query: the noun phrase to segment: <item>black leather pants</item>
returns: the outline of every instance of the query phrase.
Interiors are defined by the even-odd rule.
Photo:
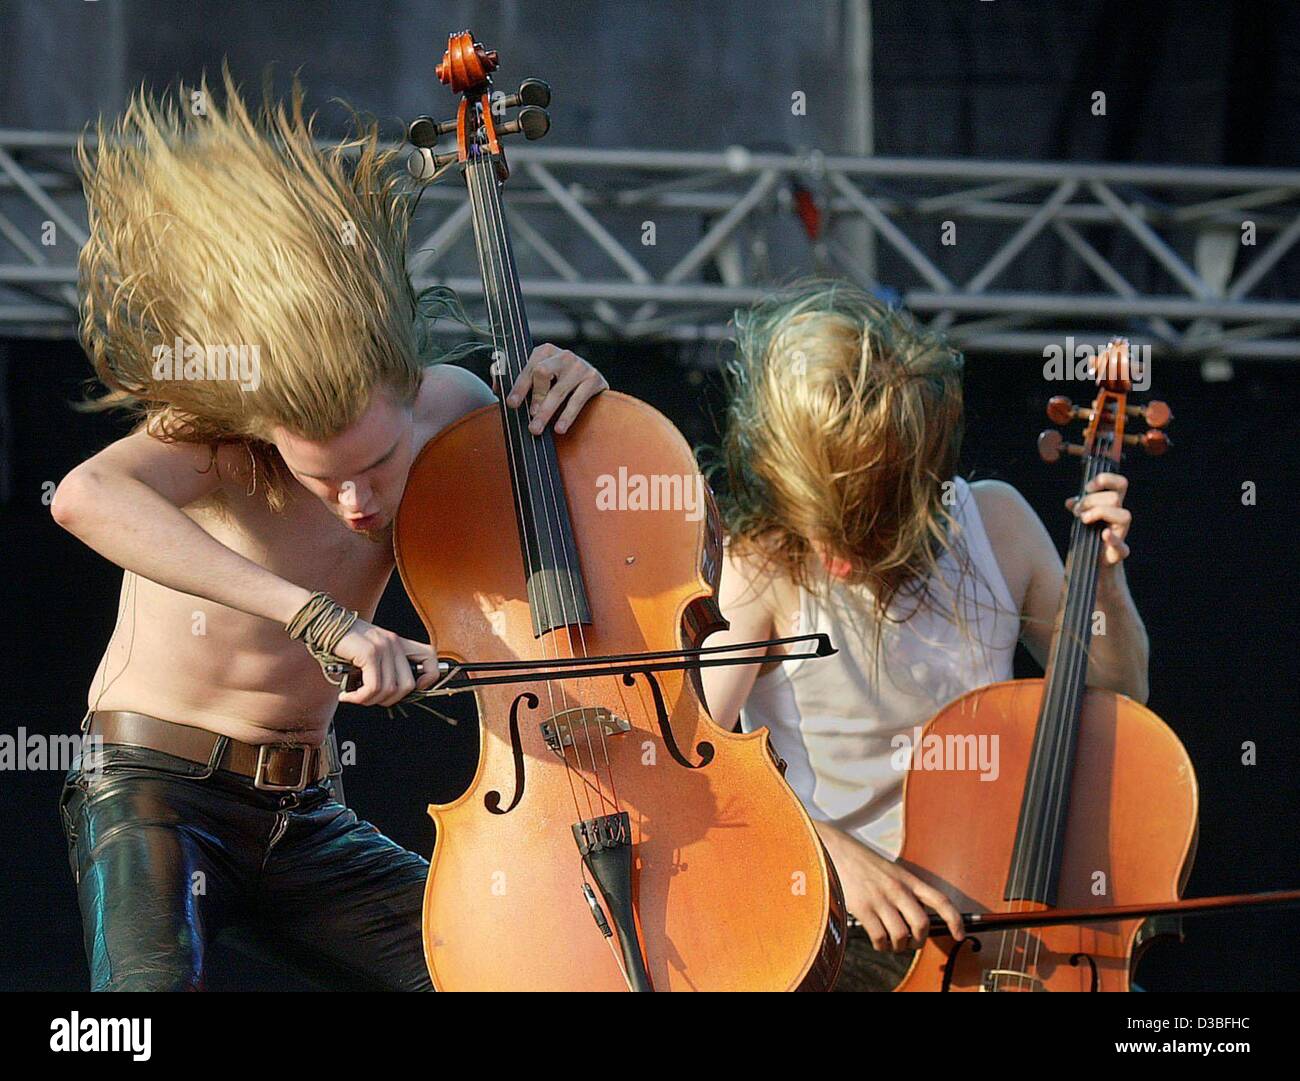
[[[60,806],[83,920],[85,944],[93,990],[187,990],[203,988],[207,947],[227,927],[320,984],[338,989],[432,990],[422,952],[421,911],[427,861],[393,843],[335,799],[330,780],[294,793],[261,792],[247,780],[150,750],[105,745],[91,769],[76,768],[67,775]]]

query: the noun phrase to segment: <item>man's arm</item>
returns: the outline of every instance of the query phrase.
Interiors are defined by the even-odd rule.
[[[172,589],[285,624],[311,596],[309,591],[276,575],[215,540],[180,509],[216,491],[222,482],[217,468],[230,469],[233,448],[221,448],[217,463],[211,462],[208,447],[165,443],[139,431],[114,443],[70,472],[57,487],[51,510],[55,521],[104,557],[127,570]]]
[[[69,473],[57,488],[51,511],[56,521],[110,561],[160,585],[286,625],[310,598],[312,592],[276,575],[214,539],[180,509],[217,491],[222,482],[217,469],[234,476],[243,465],[235,448],[220,448],[215,466],[206,447],[166,443],[139,432],[116,442]],[[333,652],[362,669],[363,685],[340,699],[365,704],[394,705],[417,686],[426,686],[438,676],[432,664],[417,683],[407,660],[436,661],[434,646],[409,640],[359,618]]]

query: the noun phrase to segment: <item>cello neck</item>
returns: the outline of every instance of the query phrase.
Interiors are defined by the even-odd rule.
[[[1103,524],[1087,524],[1075,517],[1065,571],[1065,586],[1045,675],[1043,693],[1007,885],[1004,899],[1054,905],[1060,866],[1083,697],[1085,693]],[[1111,455],[1111,434],[1103,433],[1093,442],[1085,455],[1079,498],[1086,493],[1088,483],[1101,473],[1118,467]]]
[[[494,363],[499,373],[503,390],[507,390],[526,364],[533,345],[497,179],[497,158],[484,148],[476,146],[472,155],[465,165],[465,174],[487,314],[494,344]]]
[[[501,413],[513,493],[516,518],[534,632],[537,637],[561,627],[591,623],[590,605],[579,562],[578,551],[551,427],[535,435],[528,429],[528,414],[525,408],[512,409],[502,404]],[[533,345],[501,200],[497,157],[476,143],[465,161],[464,171],[471,207],[475,239],[493,344],[493,362],[503,399],[529,360]]]
[[[1103,523],[1086,524],[1077,517],[1073,520],[1065,570],[1065,586],[1045,674],[1044,696],[1039,723],[1076,724],[1085,686],[1093,624]],[[1106,454],[1093,452],[1085,457],[1078,498],[1082,499],[1087,492],[1087,485],[1102,472],[1118,472],[1118,466]]]

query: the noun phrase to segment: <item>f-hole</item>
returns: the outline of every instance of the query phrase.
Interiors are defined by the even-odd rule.
[[[539,702],[538,696],[530,692],[522,692],[514,701],[511,707],[509,725],[515,778],[513,798],[507,807],[501,808],[502,795],[499,791],[493,790],[486,793],[484,799],[485,808],[492,814],[506,814],[513,810],[518,804],[523,794],[525,782],[524,755],[520,737],[519,712],[520,702],[525,703],[530,710],[535,710]]]
[[[626,686],[631,687],[635,686],[635,677],[638,673],[644,677],[650,690],[654,703],[656,719],[662,738],[673,760],[686,769],[699,769],[709,764],[714,756],[715,748],[710,742],[701,740],[695,747],[695,751],[700,757],[700,761],[693,764],[686,759],[677,744],[659,685],[653,674],[647,672],[637,673],[624,673],[622,679]]]
[[[1086,961],[1090,969],[1090,984],[1089,991],[1094,993],[1099,992],[1099,975],[1097,966],[1094,959],[1090,955],[1080,952],[1072,955],[1069,960],[1071,965],[1075,967],[1079,966],[1081,960]]]
[[[982,944],[976,936],[968,936],[956,945],[949,953],[944,966],[942,983],[940,988],[941,992],[949,992],[958,957],[964,947],[969,944],[971,954],[978,953],[982,950]]]

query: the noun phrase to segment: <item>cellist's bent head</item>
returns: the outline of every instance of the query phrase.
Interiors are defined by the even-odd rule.
[[[727,369],[730,398],[723,450],[729,493],[722,502],[733,549],[753,553],[804,587],[817,591],[828,576],[870,585],[882,613],[899,590],[930,575],[944,544],[952,520],[944,497],[956,468],[963,428],[962,357],[937,337],[920,331],[907,315],[845,283],[819,281],[798,286],[736,315],[736,352]]]
[[[140,91],[111,129],[101,122],[93,145],[83,139],[79,154],[89,212],[90,236],[80,256],[81,336],[99,379],[110,391],[95,406],[125,405],[142,413],[151,431],[166,440],[246,444],[272,506],[283,503],[288,475],[276,448],[281,437],[327,444],[359,426],[363,443],[373,437],[373,419],[400,420],[417,395],[429,336],[404,267],[408,209],[395,165],[397,151],[380,149],[374,124],[328,151],[317,149],[296,81],[290,100],[249,111],[227,71],[220,103],[204,83],[158,100]],[[340,456],[375,449],[348,441]]]
[[[322,439],[306,438],[286,428],[276,428],[272,434],[274,445],[287,469],[300,484],[319,499],[355,533],[376,533],[393,522],[416,451],[412,405],[382,387],[356,421],[338,434]]]

